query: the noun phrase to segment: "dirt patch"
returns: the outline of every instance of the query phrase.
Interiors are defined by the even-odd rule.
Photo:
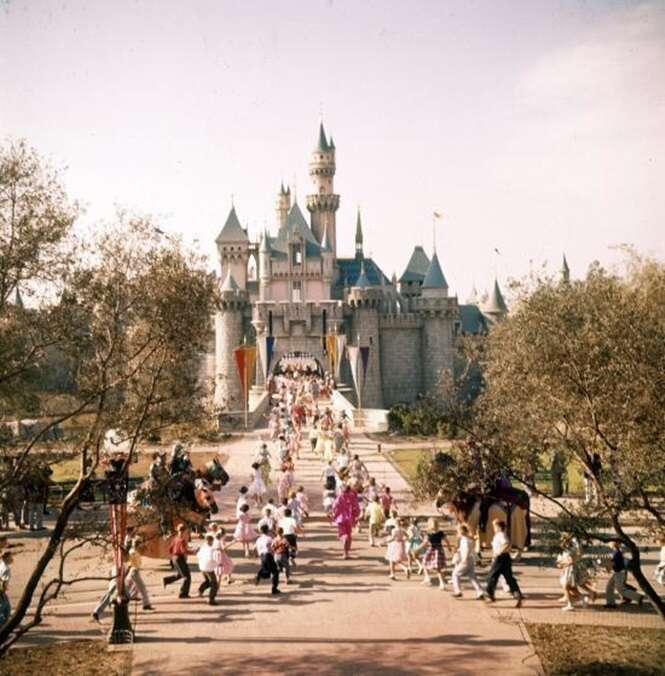
[[[107,676],[129,676],[131,669],[131,652],[107,652],[107,644],[101,641],[81,641],[75,642],[14,649],[6,656],[0,660],[0,672],[5,676],[24,676],[28,674],[40,674],[52,676]]]
[[[528,624],[527,629],[547,676],[665,676],[665,629],[629,627],[604,627],[588,625],[548,624]]]

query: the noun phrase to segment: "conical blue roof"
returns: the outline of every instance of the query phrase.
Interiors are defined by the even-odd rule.
[[[508,310],[497,281],[495,278],[495,283],[489,298],[483,309],[484,312],[491,314],[505,314]]]
[[[229,270],[221,288],[222,291],[234,291],[240,289],[237,283],[233,277],[230,270]]]
[[[447,289],[448,286],[440,265],[437,255],[435,251],[428,268],[423,283],[423,289]]]
[[[321,121],[319,131],[318,140],[317,144],[316,149],[323,152],[326,152],[330,150],[330,147],[326,138],[325,130]]]
[[[234,205],[232,206],[224,226],[216,239],[216,243],[229,242],[248,242],[249,240],[247,234],[241,225],[237,216]]]
[[[361,289],[369,287],[370,285],[369,281],[365,273],[364,260],[361,264],[360,274],[357,279],[353,286],[356,288],[361,288]]]
[[[405,270],[400,279],[400,282],[419,281],[423,280],[430,266],[430,261],[422,246],[416,246],[412,254]]]

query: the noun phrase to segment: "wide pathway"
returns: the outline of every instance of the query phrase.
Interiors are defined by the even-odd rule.
[[[421,586],[419,577],[407,582],[402,573],[395,582],[388,579],[383,547],[370,549],[363,534],[355,543],[352,560],[342,561],[340,546],[320,509],[322,462],[306,449],[296,467],[296,481],[305,485],[314,509],[301,542],[298,567],[289,586],[282,585],[282,596],[272,597],[267,581],[256,587],[251,580],[256,569],[255,559],[245,560],[236,550],[236,583],[222,587],[220,606],[210,607],[201,599],[178,600],[173,586],[165,596],[158,583],[167,568],[154,561],[148,575],[158,613],[138,615],[133,674],[269,674],[273,673],[306,674],[483,674],[499,662],[503,674],[538,674],[538,663],[525,639],[520,622],[505,622],[494,610],[475,600],[470,590],[462,600],[453,599],[449,592]],[[237,489],[247,479],[260,432],[238,439],[228,446],[229,460],[227,466],[232,479],[221,496],[221,517],[231,530]],[[377,451],[376,444],[359,435],[353,437],[352,452],[358,452],[378,481],[390,484],[403,506],[410,500],[407,483]],[[194,572],[193,594],[200,576]]]

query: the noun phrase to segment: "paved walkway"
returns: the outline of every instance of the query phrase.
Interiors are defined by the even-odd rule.
[[[167,569],[163,562],[146,560],[145,576],[157,613],[133,615],[137,636],[134,652],[134,674],[283,673],[360,674],[484,674],[498,662],[504,674],[538,674],[538,662],[523,635],[523,622],[557,622],[661,627],[661,619],[647,608],[605,612],[599,607],[573,613],[560,612],[558,577],[551,560],[531,551],[515,569],[528,599],[522,610],[514,610],[511,600],[500,594],[494,607],[477,602],[469,589],[462,600],[455,600],[448,591],[422,587],[418,578],[407,582],[401,574],[396,582],[388,580],[383,548],[370,549],[363,534],[354,546],[354,559],[344,562],[334,531],[320,513],[320,461],[306,450],[296,468],[296,480],[306,486],[314,510],[301,543],[299,565],[292,582],[280,597],[271,597],[268,584],[247,584],[257,569],[255,560],[245,560],[237,549],[231,551],[237,566],[235,584],[221,588],[221,604],[215,608],[198,599],[178,600],[173,586],[165,593],[160,582]],[[49,610],[43,624],[24,638],[22,644],[105,637],[111,619],[107,614],[101,627],[90,622],[90,613],[104,586],[101,582],[86,582],[67,590]],[[220,518],[231,531],[238,488],[248,479],[250,463],[262,435],[261,431],[224,443],[231,481],[220,495]],[[356,434],[351,443],[378,481],[390,484],[404,513],[427,513],[427,506],[412,504],[408,484],[377,450],[377,442]],[[76,571],[94,575],[105,569],[98,551],[86,550],[76,561]],[[44,539],[24,532],[11,537],[25,544],[22,560],[34,559]],[[15,565],[11,588],[20,589],[30,566]],[[655,553],[649,553],[647,572],[650,576]],[[194,591],[201,576],[194,571]]]
[[[461,602],[435,587],[423,588],[418,578],[408,582],[402,574],[396,583],[388,579],[383,548],[369,548],[364,535],[355,543],[352,560],[341,560],[341,549],[320,509],[322,463],[307,450],[296,466],[296,480],[305,485],[315,510],[306,527],[306,535],[302,538],[298,567],[290,586],[282,586],[283,596],[272,598],[268,582],[256,587],[248,581],[256,569],[256,561],[235,557],[238,583],[222,588],[220,607],[209,607],[202,599],[180,600],[170,597],[155,597],[159,612],[153,615],[141,614],[134,656],[134,674],[164,674],[261,673],[418,674],[479,674],[487,671],[489,663],[498,657],[506,674],[535,674],[537,664],[518,624],[501,621],[490,608],[474,600],[471,591]],[[258,441],[255,436],[234,442],[229,448],[228,470],[233,478],[221,499],[222,516],[232,514],[238,487],[244,482]],[[352,450],[358,452],[378,481],[389,483],[402,504],[411,499],[406,482],[376,450],[376,444],[358,435],[353,439]],[[163,574],[163,570],[154,570],[153,580]]]

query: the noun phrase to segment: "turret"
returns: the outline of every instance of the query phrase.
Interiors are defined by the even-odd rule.
[[[221,272],[221,278],[225,279],[229,272],[241,289],[245,289],[247,281],[247,266],[249,258],[249,240],[246,230],[241,227],[234,205],[232,205],[230,212],[222,229],[215,241],[218,249]]]
[[[270,284],[272,275],[271,256],[271,250],[268,231],[266,229],[262,236],[259,247],[259,291],[261,300],[270,300]]]
[[[234,349],[243,343],[244,335],[244,312],[248,303],[248,295],[246,291],[241,289],[229,269],[220,287],[220,297],[219,308],[215,317],[215,404],[224,410],[240,410],[243,404],[241,384],[238,377],[234,360]]]
[[[322,123],[321,123],[317,140],[309,165],[309,173],[312,180],[313,194],[307,195],[307,208],[311,215],[311,228],[318,242],[322,244],[325,231],[327,230],[333,252],[336,257],[336,212],[339,207],[339,195],[334,193],[334,177],[336,168],[335,159],[335,147],[331,137],[329,143]]]
[[[508,309],[501,292],[497,279],[495,279],[494,285],[488,298],[481,308],[481,311],[486,318],[491,323],[495,323],[505,318],[508,313]]]
[[[276,201],[276,210],[277,222],[280,228],[284,227],[286,224],[288,214],[291,208],[291,194],[289,185],[285,188],[282,182]]]
[[[384,293],[380,286],[371,284],[365,268],[365,261],[361,260],[360,272],[356,281],[352,284],[347,297],[347,302],[353,310],[352,329],[353,340],[358,346],[369,347],[369,359],[366,377],[361,399],[362,408],[383,408],[383,395],[381,371],[381,354],[379,321],[384,299]]]
[[[454,361],[454,327],[459,315],[457,299],[448,297],[448,286],[436,252],[434,253],[423,278],[420,296],[414,297],[412,301],[414,309],[422,316],[421,351],[423,362],[423,384],[425,393],[436,396],[441,396],[441,388],[446,378],[452,376]]]
[[[321,255],[322,257],[322,272],[323,282],[327,290],[327,296],[330,297],[331,288],[334,280],[334,267],[335,263],[334,258],[334,254],[327,228],[325,229],[323,238]]]

